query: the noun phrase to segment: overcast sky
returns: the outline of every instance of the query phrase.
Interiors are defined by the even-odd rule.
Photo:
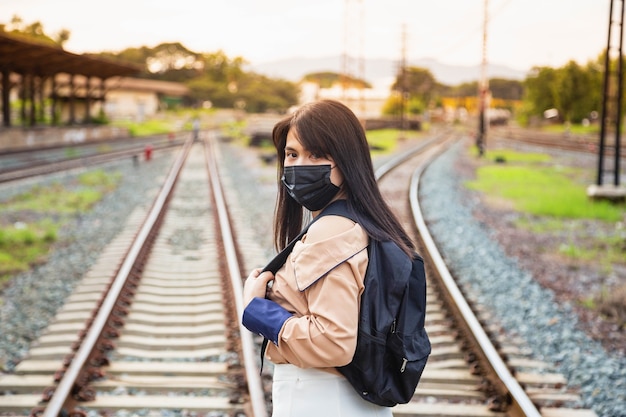
[[[230,57],[240,56],[254,64],[295,57],[322,57],[343,54],[345,50],[353,51],[353,55],[368,58],[388,58],[400,60],[404,48],[407,60],[433,58],[443,63],[458,65],[473,65],[481,63],[484,9],[484,0],[196,0],[1,0],[0,5],[0,22],[9,23],[13,15],[18,15],[27,23],[41,21],[47,34],[53,34],[64,28],[72,33],[64,48],[73,53],[109,51],[119,51],[128,47],[155,46],[163,42],[178,42],[195,52],[213,52],[221,49]],[[488,0],[487,60],[491,63],[504,65],[520,70],[527,70],[536,65],[559,67],[572,59],[584,65],[589,59],[595,59],[606,46],[610,0]]]

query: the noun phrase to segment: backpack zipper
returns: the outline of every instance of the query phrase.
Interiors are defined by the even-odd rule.
[[[408,362],[408,360],[407,358],[403,358],[403,360],[402,365],[400,369],[400,373],[402,373],[406,370],[406,366]],[[394,318],[391,328],[391,332],[393,335],[396,331],[396,319]]]

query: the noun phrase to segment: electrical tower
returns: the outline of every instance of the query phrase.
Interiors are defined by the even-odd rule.
[[[363,92],[363,87],[360,82],[357,86],[359,95],[355,95],[355,87],[354,80],[365,80],[364,43],[364,8],[362,0],[345,0],[344,21],[344,50],[342,56],[341,84],[342,88],[342,100],[361,118],[365,118],[365,102]]]
[[[611,0],[610,4],[608,32],[604,66],[605,66],[603,89],[602,112],[600,122],[599,152],[598,159],[597,179],[596,183],[599,187],[604,185],[605,176],[612,176],[613,186],[618,187],[620,183],[621,124],[622,120],[623,62],[622,56],[624,13],[624,0]],[[613,5],[617,2],[621,3],[620,11]],[[608,136],[611,130],[614,135],[613,140]],[[613,161],[609,160],[613,155]]]

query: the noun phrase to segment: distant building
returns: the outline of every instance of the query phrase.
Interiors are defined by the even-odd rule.
[[[182,83],[127,77],[112,77],[105,80],[104,87],[92,80],[89,84],[90,96],[93,101],[90,105],[91,117],[98,117],[102,111],[109,121],[124,120],[141,121],[156,115],[159,111],[164,110],[174,104],[181,103],[189,93],[189,89]],[[79,122],[84,122],[86,118],[86,96],[87,78],[82,76],[75,76],[71,86],[69,74],[56,74],[54,87],[48,86],[44,88],[44,96],[57,99],[58,122],[65,125],[70,119],[71,108],[70,101],[74,100],[74,119]],[[19,100],[19,89],[12,89],[10,101],[14,102]],[[14,111],[16,116],[19,109],[16,105]],[[14,85],[20,79],[15,75]],[[99,98],[94,100],[94,90]],[[74,91],[73,97],[69,92]]]
[[[384,105],[391,94],[389,88],[344,88],[340,85],[336,84],[329,88],[322,88],[317,83],[311,82],[303,82],[301,86],[300,104],[323,99],[333,99],[341,102],[348,106],[360,119],[368,119],[381,117]]]
[[[104,113],[110,120],[127,119],[141,121],[145,118],[154,116],[160,111],[165,110],[174,103],[180,103],[189,93],[189,89],[182,83],[124,77],[113,77],[106,81],[107,96],[104,105]]]

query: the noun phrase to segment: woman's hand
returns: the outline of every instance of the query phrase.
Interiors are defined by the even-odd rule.
[[[246,306],[254,297],[265,298],[268,282],[274,279],[274,275],[272,272],[268,271],[261,273],[262,269],[258,268],[252,271],[247,278],[244,284],[243,297],[244,306]]]

